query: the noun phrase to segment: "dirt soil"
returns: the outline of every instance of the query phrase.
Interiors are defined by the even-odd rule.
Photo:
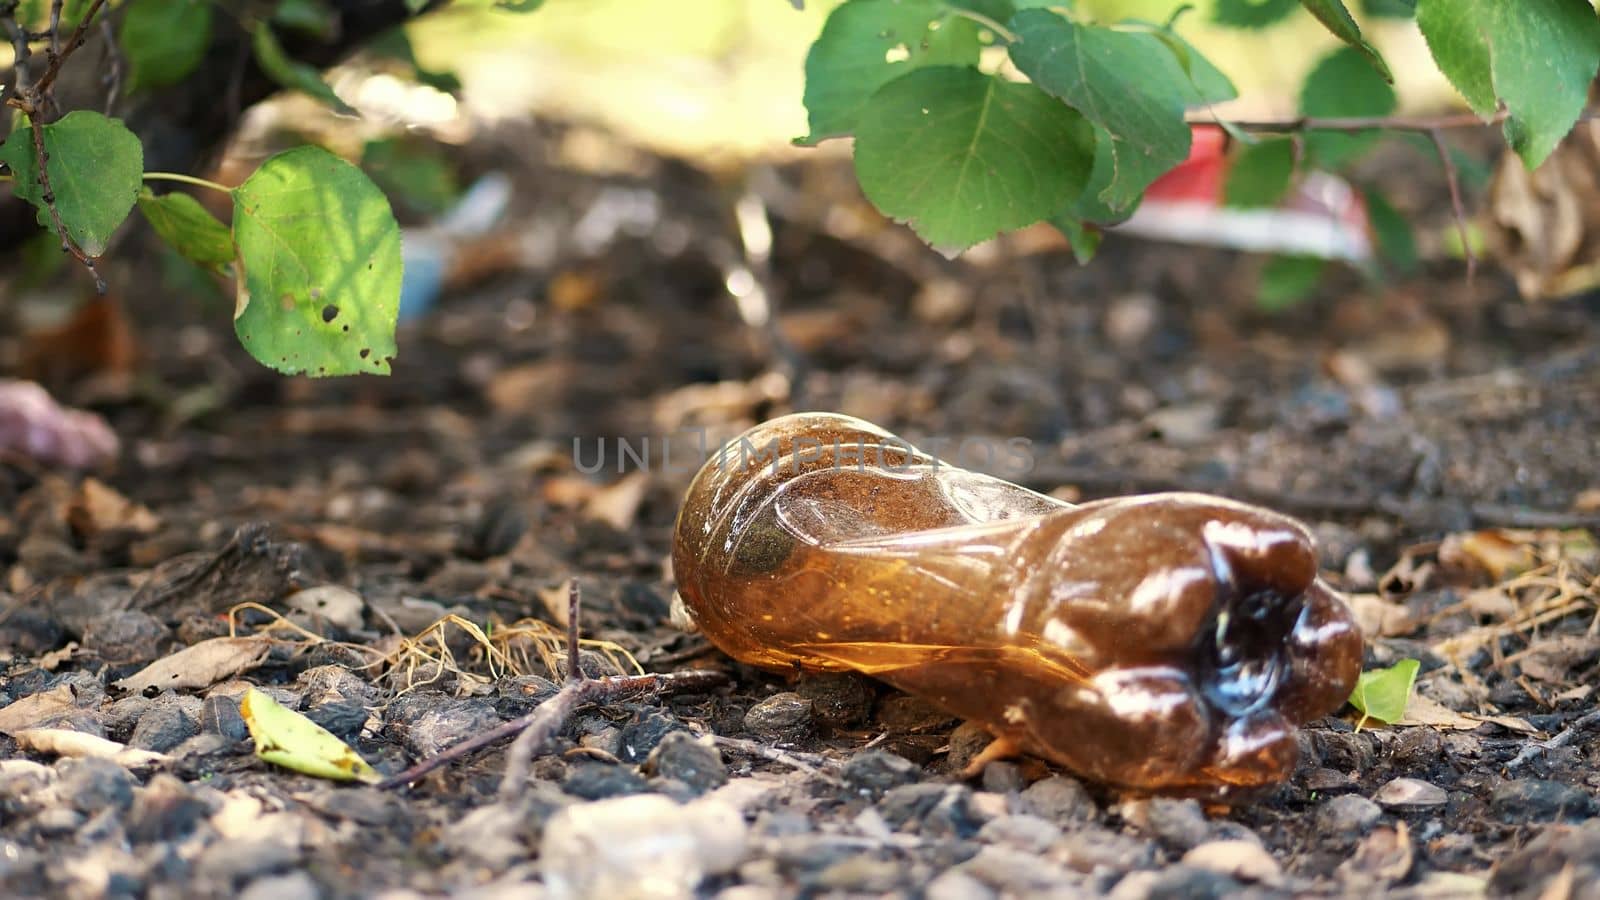
[[[599,896],[1186,897],[1325,895],[1600,897],[1600,759],[1594,692],[1600,673],[1600,554],[1588,530],[1600,525],[1600,296],[1529,306],[1492,267],[1469,284],[1454,263],[1386,284],[1339,272],[1308,304],[1269,316],[1251,302],[1258,261],[1231,253],[1111,239],[1090,267],[1028,236],[949,262],[867,213],[836,160],[760,174],[775,226],[770,287],[782,310],[776,335],[742,325],[724,285],[737,258],[728,204],[738,189],[665,161],[632,155],[621,177],[526,161],[571,137],[552,130],[482,140],[469,167],[509,171],[520,187],[507,232],[467,248],[437,310],[403,329],[393,378],[318,382],[278,377],[251,363],[224,327],[229,303],[177,303],[159,287],[124,297],[142,360],[128,371],[49,371],[57,396],[104,412],[125,443],[118,463],[89,477],[0,460],[0,890],[8,896],[117,897]],[[987,741],[982,731],[861,676],[782,676],[740,666],[670,623],[670,529],[689,473],[659,464],[618,474],[616,442],[703,429],[713,441],[795,408],[849,412],[909,436],[1028,438],[1035,463],[1020,481],[1069,500],[1182,487],[1251,500],[1303,517],[1319,537],[1325,576],[1351,596],[1369,638],[1368,667],[1421,660],[1417,697],[1401,724],[1364,723],[1352,708],[1302,729],[1300,764],[1287,784],[1231,808],[1120,794],[1032,760],[1000,761],[969,781],[954,776]],[[556,690],[568,578],[580,580],[587,672],[715,670],[722,685],[581,708],[534,763],[529,784],[499,800],[505,741],[398,789],[333,784],[257,760],[238,703],[250,683],[344,738],[385,775],[532,709]],[[117,683],[183,647],[228,634],[263,637],[172,691]],[[69,728],[165,755],[159,762],[56,758],[8,735],[38,726]],[[605,439],[607,467],[591,476],[574,466],[574,441],[588,465]],[[14,335],[0,359],[28,356]]]

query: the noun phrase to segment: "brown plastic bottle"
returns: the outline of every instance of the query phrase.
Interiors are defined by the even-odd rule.
[[[1318,579],[1314,546],[1302,524],[1264,509],[1202,494],[1172,493],[1068,504],[991,477],[943,464],[869,423],[836,414],[795,414],[761,424],[706,463],[690,487],[676,525],[673,559],[680,594],[699,627],[724,653],[772,669],[852,670],[866,673],[981,724],[1021,748],[1100,782],[1138,790],[1225,798],[1286,779],[1296,759],[1295,726],[1338,709],[1359,675],[1362,641],[1346,604]]]

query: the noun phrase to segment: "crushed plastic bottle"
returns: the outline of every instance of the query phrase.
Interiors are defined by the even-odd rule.
[[[776,670],[852,670],[870,675],[981,724],[1013,746],[1103,783],[1137,790],[1225,798],[1283,781],[1295,766],[1296,726],[1335,711],[1347,698],[1359,673],[1363,643],[1348,607],[1318,576],[1314,544],[1304,525],[1267,509],[1196,493],[1168,493],[1068,504],[1001,480],[940,462],[867,422],[833,414],[795,414],[759,425],[704,464],[689,490],[675,528],[673,563],[682,599],[698,627],[722,650],[740,661]]]

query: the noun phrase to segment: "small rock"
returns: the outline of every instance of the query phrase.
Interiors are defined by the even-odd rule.
[[[199,733],[199,724],[175,702],[156,702],[139,717],[128,742],[131,747],[158,752],[167,752],[189,738]]]
[[[108,759],[86,757],[81,759],[63,760],[59,765],[61,776],[57,791],[62,800],[78,811],[92,813],[107,808],[126,810],[132,805],[137,781],[127,770]]]
[[[728,777],[720,754],[709,735],[702,739],[681,731],[667,734],[650,757],[650,765],[656,774],[683,782],[696,794],[701,794],[727,783]]]
[[[387,713],[390,726],[400,732],[405,748],[413,757],[422,758],[432,756],[468,736],[493,728],[501,722],[490,701],[474,698],[452,698],[431,692],[411,694],[390,705]]]
[[[1057,863],[1033,854],[1001,846],[986,846],[960,867],[968,874],[1006,895],[1023,897],[1074,894],[1071,888],[1076,880],[1075,875]]]
[[[1048,820],[1029,814],[1019,814],[1000,817],[985,824],[978,833],[978,840],[990,843],[1004,844],[1022,850],[1038,854],[1046,850],[1062,836],[1062,829]]]
[[[845,673],[829,673],[803,676],[796,688],[797,694],[812,702],[814,719],[819,723],[834,729],[848,728],[865,721],[871,713],[876,694],[870,682],[857,675]]]
[[[669,732],[685,730],[683,724],[669,714],[654,708],[642,711],[622,729],[621,753],[619,757],[624,763],[643,763]]]
[[[365,706],[376,706],[382,699],[382,692],[366,680],[343,666],[330,664],[311,667],[301,672],[295,683],[302,693],[304,705],[311,708],[327,703],[347,702]]]
[[[787,692],[773,695],[752,707],[746,712],[743,723],[745,728],[754,733],[768,736],[781,735],[805,729],[812,721],[813,702],[797,693]]]
[[[1154,866],[1158,850],[1154,842],[1096,826],[1079,825],[1069,828],[1053,855],[1075,870],[1087,872],[1095,871],[1122,873]]]
[[[1371,800],[1386,808],[1400,810],[1415,810],[1441,806],[1448,802],[1448,795],[1442,788],[1425,781],[1409,778],[1396,778],[1379,788]]]
[[[1381,818],[1382,810],[1378,804],[1358,795],[1349,794],[1334,797],[1324,802],[1315,813],[1318,830],[1325,833],[1354,837],[1364,834]]]
[[[905,880],[902,871],[902,865],[869,852],[856,854],[813,873],[804,878],[800,886],[804,892],[819,889],[826,890],[870,894],[883,894],[902,884]]]
[[[704,877],[731,871],[744,859],[749,830],[742,815],[734,808],[707,797],[682,806],[660,795],[639,795],[574,805],[557,812],[545,825],[538,857],[550,896],[560,898],[636,895],[640,886],[647,884],[662,896],[690,896]]]
[[[163,773],[153,777],[147,786],[135,792],[134,800],[125,822],[129,839],[135,843],[147,843],[176,841],[186,836],[211,813],[209,807],[194,795],[189,786],[171,775]]]
[[[1441,758],[1443,751],[1443,742],[1439,733],[1431,728],[1409,728],[1401,731],[1390,746],[1389,753],[1391,760],[1396,767],[1403,770],[1424,771]]]
[[[1005,794],[1022,791],[1025,786],[1020,767],[1014,763],[998,760],[989,763],[985,766],[981,778],[983,789],[992,793]]]
[[[1326,768],[1315,768],[1304,777],[1303,785],[1307,790],[1327,794],[1351,790],[1357,787],[1357,782],[1347,774],[1334,769]]]
[[[1515,823],[1583,820],[1595,815],[1595,799],[1578,787],[1550,780],[1528,778],[1505,781],[1497,785],[1491,794],[1490,810],[1504,822]]]
[[[972,809],[972,791],[964,785],[935,782],[919,782],[891,788],[884,794],[878,808],[884,822],[897,829],[931,835],[969,837],[977,833],[982,824]]]
[[[1282,869],[1273,857],[1259,844],[1248,840],[1222,840],[1203,843],[1184,853],[1182,864],[1210,871],[1237,880],[1274,886],[1282,882]]]
[[[1165,845],[1175,850],[1186,851],[1204,842],[1211,833],[1210,824],[1196,800],[1191,799],[1181,800],[1158,797],[1146,801],[1143,826]]]
[[[996,893],[980,881],[960,869],[948,869],[930,881],[924,889],[924,897],[928,900],[994,900]]]
[[[172,635],[170,629],[152,614],[139,610],[122,610],[102,614],[89,620],[84,630],[81,643],[83,650],[94,653],[102,660],[111,665],[125,665],[149,662],[161,656],[163,647]]]
[[[1033,783],[1020,794],[1023,810],[1056,823],[1064,828],[1076,823],[1091,821],[1098,816],[1099,810],[1081,783],[1071,778],[1063,776],[1053,776]]]
[[[84,823],[85,815],[77,810],[63,806],[51,806],[42,810],[33,818],[32,823],[44,836],[58,838],[71,833]]]
[[[211,881],[224,890],[230,891],[243,882],[284,871],[296,865],[300,858],[300,848],[279,840],[244,837],[217,840],[204,849],[196,861],[196,872],[201,878]]]
[[[518,808],[502,803],[493,803],[473,810],[447,826],[444,832],[444,844],[457,854],[461,854],[496,874],[502,873],[516,861],[527,858],[530,854],[528,842],[533,835],[528,832],[526,819]]]
[[[310,720],[343,740],[348,741],[360,733],[370,714],[357,700],[339,700],[326,702],[308,707],[303,713]]]
[[[260,879],[253,882],[238,896],[240,900],[320,900],[322,893],[321,889],[313,878],[305,872],[295,872],[290,874]]]
[[[1588,897],[1600,880],[1600,829],[1590,822],[1581,827],[1555,825],[1544,828],[1522,847],[1504,858],[1494,867],[1488,885],[1488,895],[1495,897]],[[1570,882],[1562,889],[1555,884],[1574,875],[1579,890]]]
[[[241,741],[249,737],[248,727],[242,717],[238,700],[234,698],[214,693],[205,698],[202,709],[201,726],[203,732],[217,734],[231,741]]]
[[[891,788],[917,781],[921,775],[921,771],[914,763],[900,756],[880,750],[868,750],[853,757],[844,765],[841,775],[846,785],[855,792],[863,796],[880,797]]]
[[[1166,869],[1151,883],[1145,896],[1146,900],[1228,900],[1245,892],[1245,886],[1238,880],[1207,869],[1181,864]],[[1120,896],[1114,891],[1113,897]]]
[[[365,602],[360,594],[342,586],[326,584],[301,590],[289,595],[286,600],[290,608],[313,622],[325,621],[341,631],[352,632],[361,629],[364,623]]]
[[[571,764],[561,787],[565,793],[588,800],[599,800],[646,793],[650,787],[643,777],[629,767],[592,760],[578,760]]]

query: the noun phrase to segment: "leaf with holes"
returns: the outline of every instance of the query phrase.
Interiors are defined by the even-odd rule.
[[[158,196],[146,189],[139,196],[138,207],[145,218],[164,241],[186,258],[203,267],[219,269],[231,263],[237,255],[229,228],[214,217],[195,198],[183,193],[173,192]]]
[[[1011,60],[1040,88],[1061,99],[1111,135],[1113,176],[1099,198],[1113,210],[1123,209],[1138,199],[1147,185],[1188,157],[1191,133],[1183,114],[1192,93],[1188,76],[1164,41],[1150,33],[1080,25],[1046,10],[1024,10],[1012,18],[1010,26],[1018,38],[1010,47]]]
[[[117,39],[129,69],[128,84],[130,91],[175,84],[193,71],[204,56],[211,39],[212,8],[208,0],[132,0],[125,7]]]
[[[976,66],[982,48],[977,23],[954,15],[956,4],[941,0],[849,0],[832,11],[806,58],[804,104],[808,112],[810,135],[799,142],[812,145],[824,139],[852,133],[863,108],[878,89],[895,78],[919,68],[937,65]]]
[[[71,240],[89,256],[102,255],[111,236],[130,213],[142,186],[143,152],[139,140],[121,122],[92,111],[79,110],[41,128],[48,162],[47,170],[57,212]],[[14,176],[13,186],[17,195],[38,208],[38,222],[48,230],[55,230],[38,172],[30,127],[20,119],[0,149],[0,161],[9,166]]]
[[[1530,170],[1542,162],[1572,127],[1583,110],[1600,61],[1600,19],[1588,0],[1518,0],[1514,4],[1497,0],[1419,0],[1416,20],[1440,69],[1479,115],[1489,118],[1501,100],[1510,114],[1504,126],[1505,137]]]
[[[1333,34],[1348,45],[1361,53],[1386,81],[1392,83],[1393,77],[1386,63],[1374,47],[1366,40],[1357,24],[1341,0],[1301,0],[1301,4]]]
[[[317,69],[310,65],[293,59],[286,54],[268,23],[263,21],[255,26],[252,36],[252,45],[255,57],[264,72],[282,87],[302,92],[326,104],[337,112],[354,116],[355,110],[345,103],[322,78]]]
[[[1350,704],[1363,714],[1361,724],[1370,718],[1386,723],[1396,722],[1404,715],[1421,664],[1417,659],[1405,658],[1389,667],[1362,672],[1349,700]]]
[[[862,190],[880,211],[908,224],[932,245],[961,249],[1055,214],[1080,197],[1093,164],[1093,132],[1087,121],[1034,86],[985,75],[972,68],[939,66],[920,69],[890,82],[873,95],[861,117],[855,145],[855,165]]]
[[[342,740],[302,714],[284,706],[262,691],[251,686],[246,692],[240,704],[240,713],[254,739],[256,756],[264,761],[312,776],[334,780],[376,783],[383,779],[367,762]]]
[[[386,197],[360,170],[321,148],[306,146],[287,151],[270,158],[234,192],[233,237],[238,250],[239,293],[234,328],[245,348],[263,364],[283,372],[319,375],[387,374],[393,354],[402,272],[400,233]]]

